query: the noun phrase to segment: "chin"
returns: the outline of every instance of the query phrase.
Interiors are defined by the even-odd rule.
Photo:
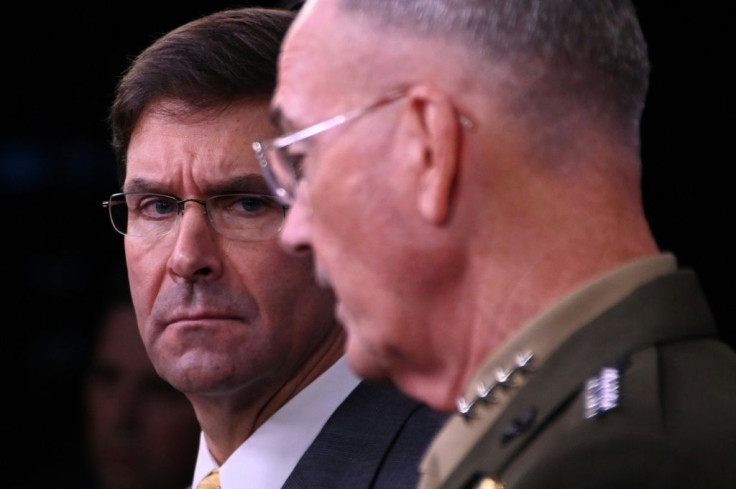
[[[230,385],[231,381],[232,369],[228,367],[227,359],[224,360],[217,355],[210,355],[200,352],[194,351],[170,358],[159,372],[159,375],[172,385],[175,389],[186,394],[199,394],[216,392]]]
[[[363,379],[371,381],[382,381],[389,380],[389,373],[379,355],[369,349],[362,346],[356,341],[350,340],[350,334],[346,348],[346,356],[350,367],[357,375]]]

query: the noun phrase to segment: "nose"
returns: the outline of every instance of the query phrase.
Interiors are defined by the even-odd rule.
[[[177,228],[173,231],[176,235],[176,241],[170,257],[168,267],[172,275],[177,279],[182,279],[190,282],[203,279],[212,280],[218,278],[223,269],[219,240],[217,233],[212,227],[204,208],[200,209],[198,205],[186,205],[190,203],[203,205],[199,201],[193,200],[183,204]],[[188,207],[193,207],[190,212],[186,212]]]
[[[286,217],[280,236],[280,241],[283,248],[289,253],[297,256],[310,254],[312,246],[311,241],[311,205],[305,184],[300,183],[300,187],[293,204],[288,211]]]

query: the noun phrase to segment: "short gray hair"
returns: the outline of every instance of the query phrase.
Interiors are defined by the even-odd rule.
[[[360,14],[364,18],[421,36],[436,37],[463,44],[491,63],[503,62],[511,67],[527,92],[516,102],[528,105],[515,108],[522,111],[546,111],[552,116],[571,103],[577,107],[603,114],[638,141],[638,126],[646,97],[650,69],[647,47],[633,4],[628,0],[339,0],[342,11],[349,14]]]

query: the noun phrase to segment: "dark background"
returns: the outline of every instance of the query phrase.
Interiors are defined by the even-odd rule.
[[[122,238],[112,231],[100,202],[118,189],[105,119],[115,84],[132,57],[165,32],[185,22],[223,8],[250,5],[271,6],[273,2],[177,1],[89,1],[84,2],[16,5],[3,13],[1,34],[2,58],[0,121],[0,226],[7,268],[2,290],[4,318],[2,348],[3,394],[6,406],[0,439],[19,459],[36,468],[29,482],[16,487],[58,487],[79,468],[82,460],[80,385],[78,381],[91,329],[100,314],[100,307],[123,267]],[[734,344],[736,309],[728,293],[734,267],[730,226],[733,205],[730,198],[733,130],[730,89],[734,86],[731,72],[734,23],[723,7],[695,10],[688,1],[641,2],[638,7],[653,63],[650,94],[642,129],[643,184],[646,210],[661,249],[675,252],[681,264],[697,270],[724,335]]]

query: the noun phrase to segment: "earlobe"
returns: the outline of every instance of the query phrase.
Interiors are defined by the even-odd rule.
[[[453,188],[459,166],[459,122],[452,103],[444,93],[430,87],[418,86],[409,92],[412,108],[421,122],[423,148],[421,165],[419,169],[417,203],[419,212],[426,220],[435,225],[443,224],[448,216],[453,194]]]

